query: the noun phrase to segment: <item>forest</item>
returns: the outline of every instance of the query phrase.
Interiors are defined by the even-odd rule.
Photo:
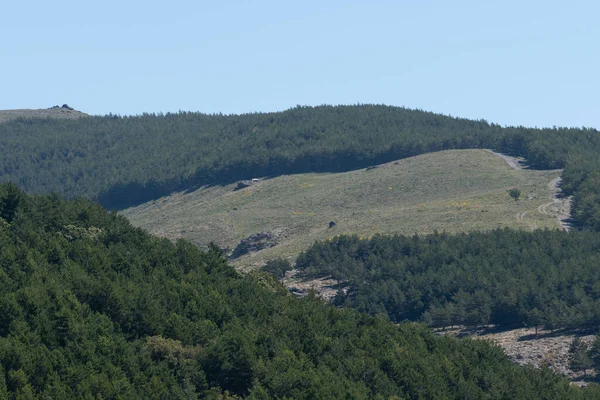
[[[473,398],[566,399],[600,398],[598,386],[579,389],[548,369],[521,368],[510,362],[499,347],[484,341],[435,336],[424,325],[411,323],[393,324],[384,315],[374,316],[328,305],[313,296],[295,298],[268,274],[238,275],[215,246],[204,252],[184,240],[174,242],[152,236],[130,225],[126,219],[84,199],[64,200],[57,195],[27,195],[14,184],[2,184],[0,192],[0,398],[13,399],[113,398],[178,399],[212,398],[289,399],[338,398],[375,399]],[[405,243],[410,254],[430,254],[435,242],[441,245],[446,239],[432,236],[427,239],[392,239]],[[581,271],[587,271],[586,261],[596,243],[581,241],[580,250]],[[571,280],[577,280],[588,272],[573,271]],[[515,266],[524,258],[515,250]],[[451,256],[460,260],[458,248]],[[474,243],[485,239],[472,237]]]
[[[299,256],[296,265],[306,278],[330,276],[348,290],[338,290],[333,304],[349,307],[372,314],[385,314],[392,322],[421,321],[433,327],[444,328],[453,325],[479,326],[494,324],[509,328],[526,326],[534,328],[596,330],[600,324],[600,237],[596,232],[564,232],[555,230],[518,231],[507,229],[451,235],[439,233],[424,236],[380,235],[364,240],[356,236],[341,236],[325,242],[316,243]]]
[[[489,148],[512,155],[525,157],[531,168],[549,169],[564,168],[563,187],[565,195],[574,195],[573,220],[580,226],[600,231],[600,144],[597,130],[584,128],[562,128],[542,129],[510,127],[397,107],[378,105],[298,107],[283,112],[230,115],[183,112],[172,114],[145,114],[137,116],[98,116],[69,120],[43,119],[20,119],[0,124],[0,182],[14,182],[28,193],[55,193],[69,198],[82,197],[98,201],[109,209],[123,209],[180,190],[189,190],[200,185],[222,184],[255,177],[321,171],[346,171],[429,152],[448,149]]]

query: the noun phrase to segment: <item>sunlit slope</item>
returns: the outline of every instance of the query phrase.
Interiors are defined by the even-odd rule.
[[[132,222],[154,234],[171,238],[186,238],[199,245],[205,245],[212,241],[222,247],[233,249],[240,240],[260,231],[274,232],[279,245],[237,259],[235,263],[242,267],[257,265],[272,257],[293,257],[313,242],[344,233],[355,233],[362,236],[370,236],[377,233],[426,233],[434,231],[459,232],[507,227],[527,229],[560,227],[553,216],[538,212],[539,207],[548,203],[552,196],[551,182],[560,176],[560,171],[541,171],[513,168],[499,156],[482,150],[453,150],[427,154],[381,165],[373,169],[348,172],[292,175],[262,181],[250,187],[234,191],[235,185],[204,187],[189,193],[179,193],[150,202],[123,212]],[[506,192],[511,188],[518,188],[521,192],[521,200],[515,201]],[[330,229],[330,222],[336,225]]]
[[[41,109],[24,109],[4,110],[0,110],[0,123],[12,120],[18,118],[45,118],[68,119],[75,119],[88,115],[84,113],[70,108],[56,107],[57,108]]]

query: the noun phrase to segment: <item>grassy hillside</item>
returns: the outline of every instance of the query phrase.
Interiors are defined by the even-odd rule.
[[[123,211],[123,215],[130,219],[134,225],[147,229],[151,233],[171,238],[186,238],[199,245],[205,245],[212,241],[223,247],[233,249],[240,240],[261,231],[275,232],[277,246],[237,259],[234,263],[240,266],[252,266],[274,257],[293,257],[315,241],[346,233],[355,233],[362,236],[393,232],[408,234],[438,231],[457,232],[492,229],[507,226],[525,229],[558,227],[557,218],[538,212],[539,207],[548,203],[553,193],[548,184],[560,175],[560,171],[516,170],[500,157],[483,150],[454,150],[428,154],[388,163],[369,170],[364,169],[343,173],[332,173],[288,175],[262,181],[245,189],[234,191],[234,185],[203,187],[189,193],[179,193]],[[508,196],[507,190],[514,187],[522,191],[521,200],[515,201]],[[329,229],[330,220],[337,224]]]
[[[199,185],[223,185],[253,176],[276,176],[314,172],[344,172],[430,152],[452,149],[490,148],[505,153],[526,158],[533,167],[547,169],[565,168],[563,190],[574,195],[573,216],[578,224],[600,230],[600,137],[595,129],[502,127],[496,124],[451,117],[422,111],[381,105],[298,107],[283,112],[229,115],[182,112],[175,114],[145,114],[138,116],[97,116],[72,120],[44,118],[18,119],[0,124],[0,182],[12,181],[29,193],[56,193],[71,198],[79,196],[96,200],[108,208],[119,210]]]
[[[4,110],[0,110],[0,123],[20,118],[45,118],[68,119],[76,119],[87,115],[85,113],[65,107],[57,107],[59,108],[39,109],[22,109]]]

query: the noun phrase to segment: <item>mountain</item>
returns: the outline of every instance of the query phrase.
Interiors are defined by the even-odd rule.
[[[72,198],[79,196],[97,200],[110,209],[122,209],[196,186],[223,185],[258,176],[272,177],[309,172],[345,172],[433,151],[453,149],[488,148],[511,155],[524,157],[532,168],[553,169],[564,168],[563,189],[567,195],[574,195],[573,216],[578,225],[600,230],[600,144],[597,130],[568,128],[540,129],[517,127],[503,127],[483,121],[474,121],[403,108],[374,105],[299,107],[282,112],[238,115],[209,115],[198,113],[185,113],[158,115],[86,117],[74,120],[38,119],[19,119],[0,124],[0,181],[12,181],[32,194],[54,192]]]
[[[299,107],[284,112],[221,116],[196,113],[91,116],[73,119],[33,118],[34,111],[0,123],[0,181],[15,183],[0,185],[0,398],[472,398],[600,398],[597,385],[581,391],[547,369],[522,368],[512,364],[500,348],[482,341],[435,336],[423,323],[444,328],[453,322],[475,327],[489,322],[557,329],[594,329],[598,321],[598,233],[600,226],[600,146],[597,130],[569,128],[537,129],[499,125],[395,107],[362,105]],[[213,241],[230,248],[239,266],[261,261],[244,251],[280,242],[262,253],[264,258],[300,255],[295,266],[303,277],[337,279],[336,308],[319,301],[313,294],[297,299],[270,275],[255,271],[240,276],[215,244],[202,250],[187,241],[154,237],[86,198],[116,210],[154,201],[124,213],[158,233],[158,223],[171,238],[190,234],[197,245]],[[530,229],[559,226],[551,212],[558,187],[573,200],[573,220],[582,233]],[[529,171],[492,153],[472,149],[489,149],[527,160]],[[266,265],[279,273],[288,267],[284,259]],[[486,229],[500,225],[526,228],[519,231]],[[59,106],[48,112],[71,114]],[[400,231],[411,235],[382,235]]]
[[[134,224],[156,235],[173,239],[184,238],[205,248],[211,241],[235,254],[232,263],[239,267],[250,267],[276,257],[293,258],[316,240],[325,240],[344,233],[368,237],[378,233],[428,234],[434,231],[457,232],[512,227],[530,230],[534,228],[559,228],[556,216],[542,213],[539,208],[553,203],[553,184],[560,175],[560,171],[523,169],[515,162],[509,164],[499,156],[483,150],[450,150],[412,157],[359,170],[341,173],[318,173],[287,175],[250,182],[248,187],[237,189],[237,184],[206,186],[165,197],[121,212]],[[517,202],[507,194],[511,188],[519,188],[523,196]],[[258,239],[253,244],[248,238]]]
[[[65,201],[56,195],[29,196],[10,184],[0,186],[0,322],[0,396],[7,399],[62,398],[145,398],[150,399],[289,398],[300,399],[323,398],[379,399],[384,398],[546,398],[567,399],[600,398],[600,393],[595,386],[584,390],[570,386],[567,380],[546,369],[521,368],[509,361],[500,348],[483,341],[438,337],[418,324],[392,324],[388,320],[326,305],[313,296],[297,299],[266,274],[238,275],[215,246],[204,252],[182,239],[176,243],[151,236],[129,224],[125,218],[84,200]]]

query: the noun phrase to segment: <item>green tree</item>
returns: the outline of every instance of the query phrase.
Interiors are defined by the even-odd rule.
[[[528,311],[525,311],[527,325],[531,327],[534,327],[536,337],[538,334],[538,329],[539,327],[544,325],[545,320],[544,322],[543,314],[538,308],[534,308]]]
[[[572,342],[569,349],[570,369],[576,372],[583,371],[585,376],[587,376],[587,370],[593,367],[594,363],[588,352],[586,344],[579,338],[575,338]]]
[[[186,241],[172,242],[152,236],[131,226],[126,219],[83,200],[65,202],[52,196],[25,196],[11,227],[0,226],[0,310],[2,326],[0,330],[0,399],[53,398],[166,398],[170,399],[219,398],[368,398],[551,398],[562,399],[599,397],[597,388],[571,388],[566,380],[547,370],[524,369],[511,362],[498,347],[485,342],[437,336],[421,324],[390,322],[385,315],[374,317],[354,310],[334,308],[312,295],[296,299],[266,274],[239,275],[215,245],[204,252]],[[394,318],[417,318],[433,304],[453,309],[453,301],[463,308],[462,316],[497,309],[493,276],[483,275],[485,262],[496,259],[503,263],[488,265],[504,281],[503,264],[538,266],[549,276],[561,276],[544,263],[518,259],[506,264],[506,254],[498,253],[497,243],[511,247],[524,242],[518,233],[506,231],[471,236],[434,235],[422,238],[378,237],[374,243],[343,239],[342,254],[324,250],[325,264],[352,276],[354,287],[347,298],[354,302],[354,295],[368,309],[400,308]],[[550,245],[557,257],[571,262],[567,249],[577,249],[582,271],[587,271],[591,282],[595,270],[588,270],[584,255],[595,263],[597,244],[591,241],[580,247],[569,245],[570,236],[591,239],[588,233],[563,237],[565,248],[559,247],[548,231],[524,248],[536,247],[535,259],[552,254],[542,244]],[[359,293],[364,271],[384,281],[365,297]],[[461,249],[468,252],[479,269],[462,270]],[[410,262],[410,268],[393,263],[396,248],[403,262]],[[533,273],[526,284],[542,280]],[[577,300],[586,293],[573,287]],[[405,288],[391,278],[404,278]],[[337,268],[350,259],[351,268]],[[584,281],[581,277],[573,275],[568,281]],[[514,256],[527,252],[517,246]]]
[[[18,209],[23,197],[23,192],[13,183],[9,183],[2,186],[0,192],[0,217],[9,223],[11,223],[15,217],[17,213]]]
[[[521,193],[520,189],[516,188],[512,188],[508,190],[508,195],[516,201],[518,201],[520,197]]]
[[[600,336],[596,336],[589,350],[588,354],[592,360],[593,366],[596,370],[596,371],[600,371]]]
[[[282,279],[285,275],[286,272],[292,270],[293,268],[291,264],[288,260],[280,258],[268,260],[263,268],[263,270],[272,274],[278,279]]]

